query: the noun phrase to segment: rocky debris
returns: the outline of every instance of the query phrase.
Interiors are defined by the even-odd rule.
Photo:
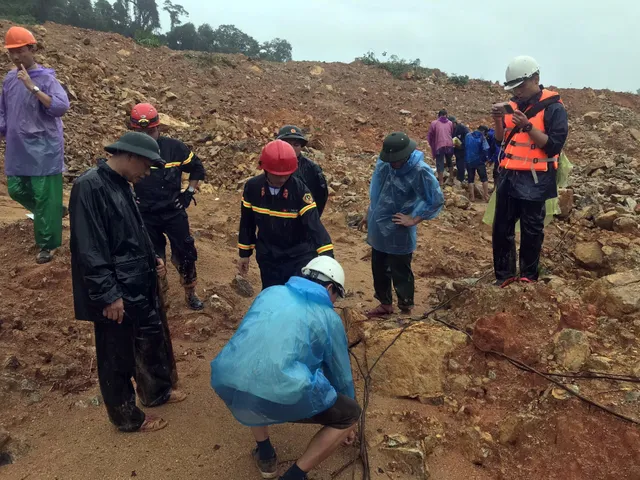
[[[585,333],[581,331],[572,329],[564,329],[556,335],[554,339],[554,350],[555,356],[559,364],[565,369],[572,372],[580,371],[589,357],[591,352],[589,339]]]
[[[573,302],[564,303],[560,305],[561,319],[561,325],[568,328],[585,331],[590,331],[594,329],[596,325],[597,307],[591,304],[585,304],[582,302],[573,301]]]
[[[573,254],[579,265],[587,269],[596,270],[603,268],[605,265],[605,260],[601,245],[597,242],[593,241],[594,242],[583,242],[577,243],[574,249]]]
[[[467,428],[462,436],[463,449],[466,457],[474,464],[484,466],[494,455],[494,449],[495,447],[492,435],[488,432],[482,431],[480,427],[477,426],[472,428]]]
[[[545,421],[541,418],[531,414],[516,414],[505,418],[498,423],[498,433],[497,440],[502,445],[516,445],[521,442],[526,441],[528,436],[535,432],[540,426]]]
[[[592,125],[599,123],[602,115],[601,112],[597,112],[593,111],[594,112],[588,112],[582,116],[585,122],[586,123]]]
[[[560,215],[563,218],[568,218],[572,212],[574,208],[574,193],[572,189],[558,189],[558,195],[559,207],[561,212]]]
[[[5,361],[4,364],[4,368],[10,370],[16,370],[21,367],[21,363],[18,358],[14,355],[10,355]]]
[[[190,125],[187,123],[176,119],[164,113],[160,113],[158,114],[160,122],[160,125],[165,127],[177,129],[185,129],[190,128]]]
[[[445,381],[444,368],[448,355],[467,342],[467,337],[462,333],[434,325],[420,323],[409,328],[384,355],[377,365],[372,374],[373,386],[379,393],[394,397],[433,398],[442,395]],[[374,332],[366,341],[367,359],[376,359],[398,334],[401,329],[392,329]]]
[[[0,427],[0,452],[4,450],[3,449],[7,443],[11,440],[11,437],[8,431],[1,426]]]
[[[253,287],[249,281],[245,278],[239,275],[236,275],[231,284],[235,291],[241,296],[246,298],[250,298],[254,296],[255,292]]]
[[[364,330],[364,322],[368,319],[365,315],[349,307],[342,308],[341,316],[347,337],[349,346],[359,344],[363,340],[365,335]]]
[[[586,291],[582,298],[586,301],[593,303],[610,315],[617,318],[640,311],[640,271],[628,271],[613,274],[602,278],[593,283]]]
[[[469,198],[464,195],[451,191],[449,195],[446,196],[445,205],[447,208],[454,207],[465,210],[470,209],[471,205]]]
[[[317,65],[313,67],[312,67],[309,72],[311,76],[321,76],[324,74],[325,70],[321,66]]]
[[[613,359],[600,355],[592,354],[586,362],[585,367],[587,370],[599,372],[605,372],[611,370]]]
[[[486,351],[494,351],[511,355],[518,354],[521,349],[521,346],[518,341],[518,330],[517,319],[510,314],[506,313],[500,313],[494,316],[480,318],[476,323],[473,330],[473,338],[478,347]]]
[[[629,131],[633,139],[640,143],[640,130],[633,128],[632,127]]]
[[[596,217],[595,222],[596,226],[602,229],[607,230],[613,231],[613,225],[615,220],[620,216],[619,212],[613,210],[606,213],[600,215]]]
[[[209,300],[210,307],[216,311],[221,312],[227,315],[231,314],[233,311],[233,307],[228,301],[216,294],[212,294]]]
[[[380,448],[381,452],[389,456],[393,459],[388,462],[387,468],[390,472],[411,475],[411,478],[426,480],[430,478],[429,468],[426,462],[426,456],[421,441],[413,441],[404,435],[400,434],[385,435],[384,441]]]
[[[613,231],[619,233],[630,234],[634,234],[638,232],[638,223],[636,219],[628,216],[624,216],[615,219],[613,223]]]

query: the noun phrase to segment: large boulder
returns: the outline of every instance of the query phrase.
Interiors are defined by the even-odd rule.
[[[583,366],[589,357],[591,352],[587,334],[581,331],[572,329],[564,329],[556,335],[554,340],[555,348],[555,355],[559,364],[567,370],[572,371],[579,371]]]
[[[602,214],[596,217],[595,222],[598,227],[602,229],[612,231],[613,229],[614,221],[621,215],[617,211],[613,210]]]
[[[598,242],[592,241],[594,242],[581,242],[576,244],[573,254],[578,264],[586,269],[593,270],[601,269],[604,265],[605,261],[601,246]]]
[[[613,317],[618,317],[640,311],[640,271],[628,271],[618,273],[601,278],[592,284],[584,294],[583,299],[588,302],[595,304],[609,315]]]
[[[446,376],[446,359],[455,350],[467,342],[467,336],[460,332],[431,324],[418,323],[405,331],[379,361],[372,373],[372,379],[375,390],[385,395],[396,397],[418,397],[433,398],[443,394],[443,386]],[[375,332],[366,341],[366,351],[370,366],[399,334],[400,328]]]

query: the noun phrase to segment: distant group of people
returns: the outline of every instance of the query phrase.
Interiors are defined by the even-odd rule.
[[[277,455],[269,437],[268,425],[289,422],[322,425],[303,455],[279,479],[302,480],[342,443],[352,443],[361,410],[356,401],[345,330],[332,304],[347,295],[345,271],[334,257],[334,245],[321,219],[328,197],[328,187],[321,168],[302,154],[308,141],[300,127],[286,124],[262,150],[258,164],[265,172],[247,181],[241,198],[237,264],[240,275],[248,274],[251,256],[255,252],[263,288],[230,341],[211,363],[211,385],[239,422],[249,427],[257,444],[251,453],[263,478],[278,478]],[[196,311],[205,307],[196,292],[197,252],[186,212],[206,175],[201,159],[181,141],[159,135],[159,112],[147,102],[131,109],[130,131],[104,149],[110,155],[75,180],[69,204],[74,307],[76,319],[94,322],[98,376],[108,416],[121,432],[152,432],[166,427],[165,419],[144,413],[135,401],[148,408],[188,398],[180,389],[166,313],[166,238],[171,243],[171,259],[180,276],[187,306]],[[544,200],[555,194],[555,166],[567,134],[566,114],[557,94],[539,87],[539,69],[531,57],[518,57],[508,68],[506,88],[516,93],[511,102],[493,106],[494,129],[482,127],[472,133],[443,110],[429,130],[429,143],[436,163],[437,179],[415,142],[404,132],[393,132],[384,139],[370,184],[368,209],[359,228],[367,230],[375,297],[381,303],[366,314],[380,318],[394,313],[393,289],[401,312],[410,313],[414,306],[415,281],[411,266],[417,243],[417,224],[437,217],[444,205],[443,190],[445,165],[453,182],[455,157],[460,182],[467,172],[471,187],[478,172],[487,197],[486,161],[494,156],[501,169],[496,178],[497,206],[493,246],[497,284],[504,287],[513,280],[535,281],[543,235]],[[12,26],[4,43],[16,68],[7,75],[0,98],[0,134],[6,137],[5,167],[11,196],[34,213],[38,263],[51,262],[55,248],[61,245],[63,142],[61,118],[70,103],[54,72],[35,64],[36,40],[28,30]],[[521,273],[516,277],[514,226],[519,218],[522,225]],[[188,187],[182,189],[182,173],[189,174]],[[492,144],[502,146],[492,154]]]
[[[487,166],[492,164],[494,183],[497,179],[499,164],[499,154],[500,148],[495,138],[495,130],[481,124],[473,133],[467,126],[457,120],[455,116],[449,116],[447,110],[443,109],[438,112],[438,118],[431,123],[428,133],[428,142],[431,148],[432,157],[435,161],[439,182],[442,187],[445,183],[444,175],[446,166],[449,172],[447,183],[453,186],[456,178],[461,185],[468,181],[469,199],[475,202],[475,178],[477,173],[482,184],[482,196],[484,201],[488,201],[489,193]],[[453,161],[455,156],[455,168]]]

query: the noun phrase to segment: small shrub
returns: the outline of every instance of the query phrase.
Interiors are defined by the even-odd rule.
[[[465,75],[464,76],[460,75],[453,75],[449,77],[449,82],[457,86],[464,86],[468,84],[470,79],[469,80],[469,76]]]
[[[142,31],[135,32],[134,38],[137,43],[142,46],[149,48],[157,48],[162,47],[163,43],[161,38],[151,33]]]
[[[396,55],[391,55],[388,60],[381,60],[377,58],[374,52],[370,51],[364,55],[355,59],[366,65],[373,66],[389,71],[395,78],[423,78],[431,75],[435,70],[423,67],[422,68],[420,59],[410,60],[403,59]],[[383,51],[382,56],[386,57],[387,53]]]

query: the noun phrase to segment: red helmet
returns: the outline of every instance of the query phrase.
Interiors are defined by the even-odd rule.
[[[137,105],[131,110],[130,121],[131,127],[135,129],[141,129],[157,127],[160,124],[158,112],[154,106],[148,103],[142,103]]]
[[[293,174],[298,169],[298,161],[296,153],[291,145],[282,140],[276,140],[267,144],[263,149],[260,156],[259,166],[267,172],[276,175],[284,176]]]

